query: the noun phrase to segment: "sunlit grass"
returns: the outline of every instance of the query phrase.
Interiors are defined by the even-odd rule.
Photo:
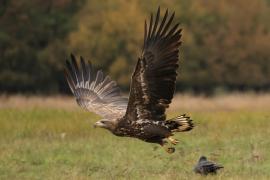
[[[194,120],[196,126],[192,131],[185,133],[178,133],[176,136],[180,141],[174,154],[170,155],[157,145],[146,143],[136,139],[117,137],[102,129],[95,129],[91,126],[99,117],[79,109],[71,110],[52,107],[12,108],[8,107],[0,109],[0,179],[165,179],[264,179],[270,179],[270,140],[270,111],[262,110],[238,110],[230,111],[226,110],[210,111],[191,111],[187,112]],[[216,176],[202,177],[193,173],[192,168],[202,154],[226,167]],[[173,111],[170,116],[177,114]]]

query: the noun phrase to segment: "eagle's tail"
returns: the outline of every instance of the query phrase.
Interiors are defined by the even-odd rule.
[[[184,114],[182,115],[180,115],[174,118],[170,119],[166,121],[166,124],[172,132],[181,132],[188,131],[192,129],[193,129],[194,126],[191,119],[189,118],[191,117],[189,117]]]

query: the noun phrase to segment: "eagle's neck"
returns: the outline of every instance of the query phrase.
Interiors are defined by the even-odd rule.
[[[112,131],[111,131],[114,135],[119,136],[128,136],[130,129],[131,128],[129,128],[127,123],[124,122],[126,122],[124,118],[126,117],[124,117],[118,120],[114,130]]]

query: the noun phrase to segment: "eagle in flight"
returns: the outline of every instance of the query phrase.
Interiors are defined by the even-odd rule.
[[[66,61],[65,75],[70,88],[76,99],[78,105],[101,116],[103,118],[95,123],[95,126],[107,129],[117,136],[134,137],[150,143],[157,143],[164,147],[167,152],[173,153],[175,149],[171,146],[166,145],[170,143],[175,146],[179,141],[172,137],[175,132],[190,131],[193,127],[192,119],[184,114],[171,119],[166,119],[165,111],[169,106],[174,94],[178,66],[181,31],[178,24],[172,25],[174,14],[168,15],[168,10],[166,10],[164,17],[160,19],[160,9],[159,7],[155,17],[151,14],[149,27],[145,20],[144,40],[142,52],[139,57],[131,79],[130,91],[128,100],[122,96],[116,82],[112,80],[109,76],[105,76],[101,70],[97,72],[93,71],[91,62],[86,62],[81,56],[80,61],[80,65],[78,65],[75,57],[71,53],[71,61]]]

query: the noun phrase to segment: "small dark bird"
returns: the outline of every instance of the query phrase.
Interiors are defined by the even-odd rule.
[[[224,168],[223,166],[213,163],[215,162],[208,161],[206,157],[205,156],[201,156],[197,164],[194,168],[194,172],[197,173],[202,174],[200,175],[216,174],[218,169]]]
[[[175,152],[173,147],[166,148],[165,144],[169,142],[174,145],[179,141],[173,138],[174,133],[188,131],[193,128],[192,120],[184,114],[170,119],[166,119],[166,110],[171,102],[174,94],[176,81],[179,58],[179,51],[181,34],[181,30],[178,23],[173,26],[174,12],[169,17],[168,9],[165,13],[164,17],[160,17],[160,9],[159,7],[155,17],[151,14],[149,27],[145,20],[145,24],[143,48],[136,65],[131,80],[129,98],[127,99],[122,96],[119,88],[116,82],[112,80],[109,76],[105,76],[100,70],[96,73],[92,68],[92,64],[86,61],[81,57],[81,65],[78,65],[75,57],[71,54],[71,61],[67,61],[66,76],[67,81],[72,92],[75,95],[77,103],[82,107],[103,117],[103,119],[95,123],[95,126],[107,129],[117,136],[133,137],[151,143],[156,143],[165,147],[168,153]]]

